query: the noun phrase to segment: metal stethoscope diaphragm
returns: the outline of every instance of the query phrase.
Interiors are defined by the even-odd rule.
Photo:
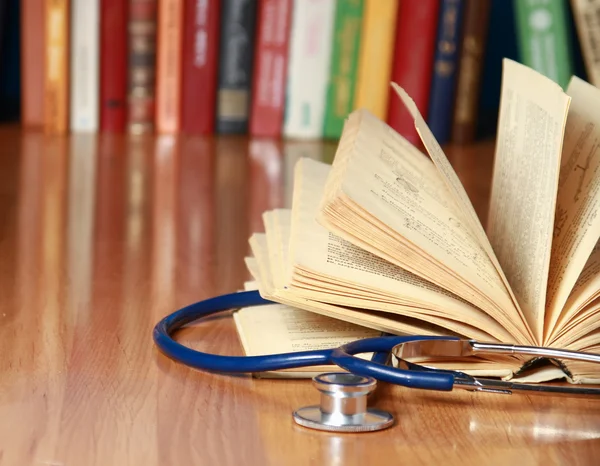
[[[375,390],[377,381],[373,378],[340,372],[332,372],[319,375],[313,378],[313,383],[320,393],[320,405],[313,405],[296,410],[293,414],[294,421],[301,426],[321,430],[337,432],[364,432],[381,430],[393,425],[394,419],[390,413],[374,408],[367,407],[367,399],[369,394]]]

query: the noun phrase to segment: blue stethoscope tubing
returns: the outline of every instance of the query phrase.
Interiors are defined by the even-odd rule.
[[[153,338],[156,345],[165,355],[177,362],[204,371],[227,373],[253,373],[330,364],[334,364],[347,371],[359,375],[372,377],[377,380],[412,388],[445,391],[451,391],[454,383],[454,375],[447,372],[408,370],[395,368],[382,363],[394,346],[414,340],[435,339],[450,340],[458,338],[431,336],[390,336],[360,339],[334,349],[285,353],[261,356],[227,356],[212,354],[194,350],[179,343],[173,337],[174,333],[188,324],[217,313],[240,308],[272,304],[273,302],[262,298],[258,291],[243,291],[215,297],[189,305],[165,317],[155,325],[153,332]],[[376,353],[371,361],[353,356],[362,353]]]

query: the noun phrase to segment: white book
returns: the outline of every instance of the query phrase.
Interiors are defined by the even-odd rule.
[[[283,133],[285,137],[296,138],[322,138],[326,104],[326,99],[333,38],[334,19],[336,0],[295,0],[292,15],[292,23],[289,50],[286,104]]]
[[[98,132],[99,120],[99,62],[100,46],[99,27],[100,21],[99,0],[72,0],[70,79],[70,127],[73,132]]]

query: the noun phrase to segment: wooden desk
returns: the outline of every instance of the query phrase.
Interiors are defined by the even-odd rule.
[[[295,408],[317,402],[317,393],[308,381],[260,380],[204,374],[176,364],[155,351],[150,332],[159,318],[188,303],[239,288],[248,276],[243,263],[249,233],[262,229],[260,214],[266,209],[289,204],[292,164],[301,154],[331,160],[335,146],[321,143],[250,144],[246,138],[205,139],[140,138],[75,136],[65,139],[21,134],[16,127],[0,127],[0,464],[5,465],[247,465],[313,464],[318,465],[433,464],[598,464],[600,451],[600,401],[540,397],[430,393],[380,385],[375,404],[396,414],[397,425],[380,433],[343,435],[317,432],[294,425],[290,414]],[[466,149],[449,148],[448,154],[473,199],[478,213],[485,218],[493,145],[487,143]],[[185,331],[180,338],[194,346],[219,353],[240,353],[240,346],[230,318],[221,318]]]

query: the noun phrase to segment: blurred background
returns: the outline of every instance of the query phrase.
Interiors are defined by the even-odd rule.
[[[412,97],[440,143],[466,144],[494,137],[500,96],[502,59],[509,58],[533,67],[565,87],[573,73],[598,86],[600,59],[600,0],[0,0],[0,121],[19,125],[25,130],[56,134],[78,133],[239,134],[258,138],[338,140],[346,117],[354,108],[365,107],[413,142],[418,140],[411,121],[391,89],[390,80],[400,84]]]

